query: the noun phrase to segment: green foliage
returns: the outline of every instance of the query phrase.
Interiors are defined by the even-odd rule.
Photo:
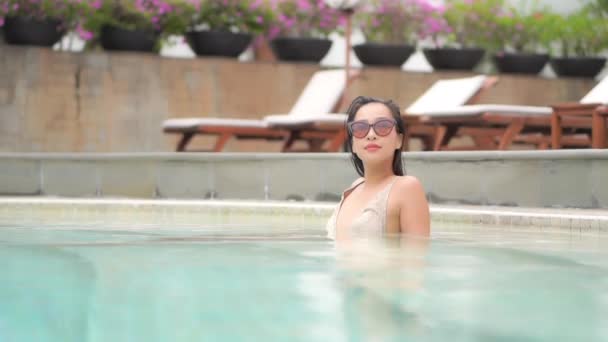
[[[563,56],[593,56],[608,48],[608,0],[593,0],[584,8],[565,17],[540,6],[536,0],[521,0],[517,7],[507,5],[506,0],[446,0],[445,7],[432,0],[368,0],[355,12],[354,27],[359,27],[369,42],[415,45],[418,40],[431,37],[436,46],[481,47],[491,51],[520,52],[528,53],[547,52]],[[0,26],[6,17],[17,16],[35,19],[59,19],[65,28],[74,29],[82,38],[95,41],[104,25],[109,25],[130,30],[143,30],[153,32],[162,39],[170,35],[180,35],[191,30],[214,30],[260,34],[267,34],[270,38],[278,36],[313,37],[325,38],[332,32],[342,30],[345,18],[342,12],[330,7],[322,0],[35,0],[0,0]]]
[[[424,2],[417,0],[373,0],[366,3],[366,5],[358,10],[354,22],[362,31],[367,41],[379,43],[400,44],[415,44],[422,30],[424,19],[422,6]]]
[[[243,32],[255,34],[265,34],[275,22],[275,15],[269,5],[261,0],[205,0],[200,7],[195,13],[189,27],[193,29],[200,28],[215,30],[237,32]]]
[[[445,45],[460,47],[479,47],[486,48],[492,46],[494,37],[497,31],[497,25],[495,21],[496,16],[502,12],[505,5],[504,0],[452,0],[447,2],[445,12],[443,15],[447,24],[447,30],[444,37],[445,41]]]
[[[4,21],[4,17],[22,17],[28,19],[44,20],[45,19],[53,19],[61,21],[63,26],[70,27],[74,26],[76,22],[83,14],[86,10],[87,6],[78,0],[42,0],[34,1],[12,0],[0,0],[0,27]]]
[[[541,8],[536,5],[527,10],[521,8],[509,7],[496,16],[496,29],[493,41],[490,45],[490,49],[498,51],[525,53],[537,53],[549,51],[552,40],[550,29],[553,26],[554,14],[546,8]]]
[[[591,3],[587,5],[587,8],[592,10],[593,11],[597,14],[604,17],[608,16],[608,0],[596,0],[591,2]]]
[[[322,0],[273,0],[273,9],[277,16],[277,22],[270,28],[269,37],[271,38],[279,36],[292,37],[305,37],[326,38],[331,33],[341,28],[344,20],[344,18],[339,10],[330,7]]]
[[[104,26],[111,26],[127,30],[149,32],[158,37],[155,48],[158,52],[170,34],[182,34],[187,24],[188,15],[186,2],[191,0],[92,0],[83,2],[87,3],[87,7],[76,30],[79,36],[87,41],[87,49],[95,48],[98,44],[101,32]]]
[[[103,26],[108,25],[128,30],[138,30],[159,32],[166,32],[167,23],[173,22],[177,20],[181,20],[182,14],[179,9],[183,7],[177,6],[184,1],[176,0],[165,0],[161,1],[143,0],[104,0],[89,2],[88,12],[84,21],[85,28],[93,32],[99,32]]]
[[[559,55],[564,57],[577,56],[595,56],[608,47],[608,21],[600,14],[594,11],[592,7],[587,7],[567,16],[554,15],[552,19],[551,24],[547,26],[551,39],[554,43],[551,51],[553,55]]]

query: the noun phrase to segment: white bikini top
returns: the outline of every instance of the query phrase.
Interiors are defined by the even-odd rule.
[[[351,224],[350,231],[355,235],[366,235],[370,234],[378,236],[384,234],[386,230],[387,204],[390,192],[397,178],[396,176],[384,189],[376,194],[362,211],[360,215],[353,220]],[[361,181],[354,184],[343,192],[340,203],[336,207],[326,226],[328,238],[335,239],[337,226],[337,217],[345,198],[349,196],[355,188],[364,183],[363,178]]]

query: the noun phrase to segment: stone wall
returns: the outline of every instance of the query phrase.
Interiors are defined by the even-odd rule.
[[[254,154],[250,153],[220,154],[151,153],[145,154],[0,154],[0,196],[94,197],[99,198],[216,199],[327,201],[338,201],[342,191],[358,177],[346,153],[287,154],[283,153]],[[405,153],[403,157],[407,173],[420,179],[432,204],[494,205],[516,207],[563,207],[608,209],[608,184],[605,180],[608,170],[608,150],[553,150],[545,151],[419,152]]]
[[[49,49],[0,45],[0,152],[137,152],[172,151],[177,138],[163,134],[160,125],[164,119],[174,117],[208,116],[250,118],[260,118],[267,114],[284,113],[288,111],[312,74],[318,69],[318,65],[263,62],[242,63],[229,59],[206,58],[190,59],[175,59],[146,54],[97,52],[93,53],[74,53],[56,52]],[[580,99],[594,84],[594,80],[576,79],[547,79],[538,77],[501,75],[499,84],[480,99],[482,103],[542,105]],[[434,73],[411,73],[393,69],[366,68],[352,86],[350,96],[362,94],[394,99],[404,107],[408,105],[437,79],[469,75],[465,73],[438,72]],[[227,151],[277,151],[281,145],[276,142],[232,141],[227,145]],[[193,147],[209,146],[209,140],[198,138]]]

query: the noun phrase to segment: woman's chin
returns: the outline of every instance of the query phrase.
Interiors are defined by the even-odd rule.
[[[359,157],[364,163],[365,164],[373,164],[392,163],[393,154],[389,155],[385,153],[381,153],[381,149],[376,151],[370,152],[366,151],[366,153],[360,155]]]

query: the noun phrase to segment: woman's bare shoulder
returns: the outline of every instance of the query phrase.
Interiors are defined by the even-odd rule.
[[[395,183],[396,190],[401,193],[414,195],[419,194],[425,194],[425,191],[422,182],[417,178],[413,176],[408,175],[404,176],[399,176]],[[404,196],[401,198],[407,199],[415,196]]]
[[[406,176],[398,176],[395,185],[408,189],[419,187],[422,187],[422,184],[420,180],[414,176],[408,175],[404,175]]]

